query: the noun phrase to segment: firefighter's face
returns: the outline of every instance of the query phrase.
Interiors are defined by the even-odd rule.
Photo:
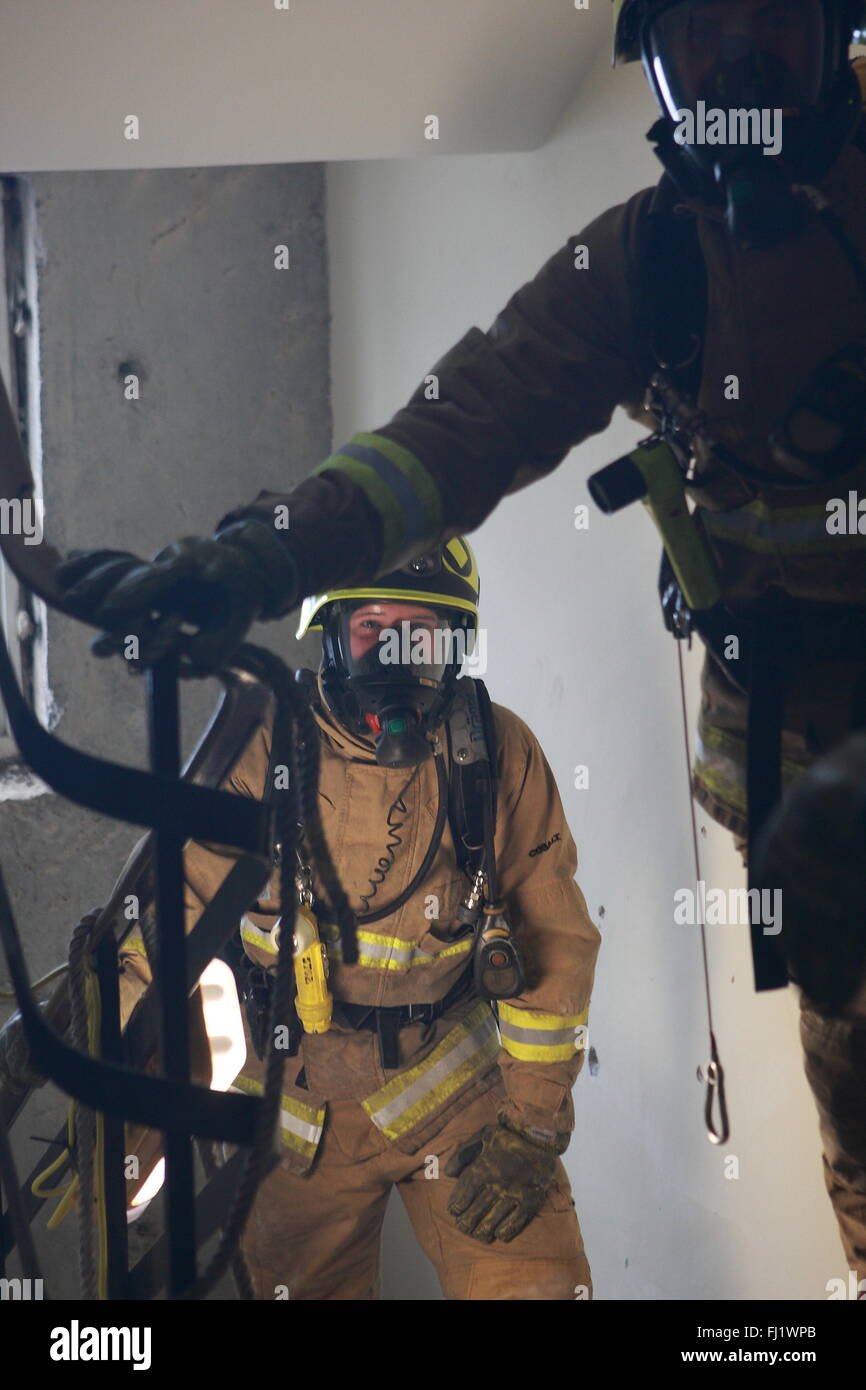
[[[822,79],[825,32],[822,0],[686,0],[662,13],[651,29],[651,47],[655,70],[676,106],[692,108],[700,98],[713,105],[731,107],[743,104],[773,107],[795,106],[817,101]]]
[[[394,628],[399,634],[402,622],[407,621],[411,624],[411,635],[420,630],[429,633],[431,641],[434,630],[443,622],[433,609],[411,602],[370,600],[364,603],[351,614],[349,621],[349,634],[352,659],[356,661],[361,658],[378,643],[381,633]]]

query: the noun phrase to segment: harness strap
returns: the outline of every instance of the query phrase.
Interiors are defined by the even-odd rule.
[[[693,620],[706,645],[729,677],[732,664],[723,657],[723,644],[731,634],[740,638],[740,664],[749,674],[744,685],[732,678],[748,699],[746,751],[746,799],[748,822],[749,888],[761,889],[754,873],[758,837],[782,795],[782,737],[785,686],[791,670],[800,663],[815,663],[835,657],[866,661],[866,608],[832,603],[803,602],[786,606],[755,605],[747,618],[725,613],[723,621],[708,621],[709,615],[696,613]],[[787,986],[788,973],[776,939],[765,935],[759,922],[752,922],[751,933],[755,986],[759,992]],[[859,707],[852,711],[852,721],[855,726],[866,712]]]
[[[498,784],[498,752],[495,727],[489,693],[480,678],[461,682],[463,699],[460,710],[454,709],[447,725],[450,749],[450,773],[448,799],[448,816],[458,862],[461,869],[472,878],[484,847],[485,803],[489,803],[492,826],[496,823]]]
[[[782,724],[784,693],[784,643],[779,640],[779,628],[771,621],[756,621],[753,627],[750,657],[750,692],[748,706],[746,770],[746,800],[748,819],[748,888],[760,888],[755,876],[756,848],[758,837],[781,796]],[[775,940],[764,933],[759,913],[752,912],[750,930],[755,987],[759,992],[788,986],[788,972]]]
[[[707,274],[698,238],[696,218],[691,214],[676,214],[674,209],[681,196],[670,174],[664,173],[652,196],[641,205],[637,234],[636,256],[632,271],[638,340],[648,347],[654,367],[662,367],[672,378],[679,389],[696,398],[700,386],[707,307]]]
[[[381,1007],[346,1003],[341,1001],[335,1001],[335,1010],[350,1027],[356,1030],[368,1030],[378,1032],[381,1038],[393,1030],[395,1038],[400,1029],[420,1022],[428,1024],[446,1013],[451,1006],[468,993],[472,983],[472,972],[467,968],[441,999],[433,1002],[390,1007]]]

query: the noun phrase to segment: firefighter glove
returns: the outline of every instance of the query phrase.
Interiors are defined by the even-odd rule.
[[[496,1239],[508,1242],[520,1233],[538,1213],[555,1176],[557,1156],[567,1146],[568,1136],[559,1136],[547,1145],[501,1123],[486,1126],[461,1145],[445,1167],[446,1176],[460,1178],[447,1208],[464,1234],[488,1243]]]
[[[283,615],[299,598],[294,564],[284,544],[262,523],[250,520],[230,525],[215,538],[187,537],[166,547],[149,562],[127,553],[107,550],[72,551],[60,565],[56,576],[70,611],[106,631],[92,646],[96,655],[125,654],[133,670],[139,670],[176,651],[182,676],[208,675],[228,661],[254,620]]]

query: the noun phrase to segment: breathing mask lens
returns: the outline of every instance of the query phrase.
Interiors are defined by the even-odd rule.
[[[377,761],[386,766],[403,767],[412,765],[431,755],[428,735],[441,719],[447,699],[472,639],[456,614],[420,605],[381,602],[369,599],[337,615],[333,641],[342,679],[358,707],[360,724],[376,738]]]
[[[354,681],[360,679],[395,684],[438,686],[457,660],[458,665],[467,651],[467,635],[458,623],[433,609],[419,609],[417,614],[388,614],[389,605],[379,604],[374,600],[360,604],[353,612],[340,614],[338,642],[345,673]]]
[[[814,105],[820,98],[824,77],[826,37],[822,0],[708,0],[707,4],[688,1],[675,4],[650,21],[645,36],[645,53],[651,68],[651,79],[665,112],[678,122],[682,111],[695,111],[698,101],[722,110],[795,108]]]

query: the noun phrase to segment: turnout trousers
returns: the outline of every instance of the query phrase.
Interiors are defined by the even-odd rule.
[[[489,1091],[466,1105],[415,1155],[402,1154],[385,1139],[356,1100],[331,1101],[314,1166],[308,1174],[298,1175],[281,1166],[270,1172],[260,1189],[242,1241],[258,1300],[374,1300],[380,1297],[380,1250],[383,1219],[390,1194],[395,1186],[406,1208],[419,1245],[434,1266],[446,1300],[570,1300],[591,1298],[591,1278],[565,1168],[557,1159],[556,1177],[540,1212],[513,1241],[485,1243],[464,1235],[446,1210],[457,1181],[445,1175],[445,1168],[455,1149],[485,1124],[496,1123],[496,1099]]]

